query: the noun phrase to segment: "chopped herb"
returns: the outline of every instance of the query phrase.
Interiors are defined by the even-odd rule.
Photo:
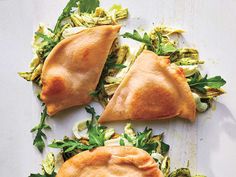
[[[41,114],[41,116],[40,123],[31,130],[31,132],[36,132],[36,134],[35,138],[33,142],[33,146],[34,144],[38,149],[41,153],[42,152],[45,146],[44,139],[46,139],[46,136],[44,132],[42,131],[44,130],[51,129],[51,127],[45,123],[47,117],[48,117],[46,108],[46,106]]]

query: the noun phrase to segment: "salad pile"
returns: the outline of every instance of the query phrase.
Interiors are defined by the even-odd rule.
[[[170,59],[171,63],[175,63],[183,70],[196,102],[198,112],[204,112],[210,107],[213,100],[218,96],[225,93],[221,87],[227,82],[220,76],[209,77],[201,74],[200,65],[204,65],[204,61],[199,58],[199,53],[196,49],[181,47],[178,43],[178,38],[184,31],[179,29],[175,29],[164,26],[158,26],[153,28],[150,32],[140,32],[136,31],[123,33],[120,37],[131,39],[140,43],[139,51],[133,52],[130,46],[121,44],[118,37],[112,46],[97,87],[91,94],[94,99],[98,101],[105,107],[117,88],[141,52],[145,49],[150,50],[161,56],[165,56]],[[142,132],[135,132],[130,123],[125,126],[124,133],[120,134],[116,133],[114,129],[100,125],[97,121],[99,116],[96,115],[95,110],[88,105],[85,110],[92,115],[91,120],[77,123],[73,130],[75,136],[72,138],[66,137],[61,140],[55,140],[48,146],[52,148],[57,148],[61,150],[60,154],[62,163],[80,152],[102,146],[112,146],[116,145],[125,146],[134,146],[142,149],[149,153],[156,161],[165,177],[177,177],[179,176],[192,177],[188,168],[177,169],[175,172],[170,172],[170,158],[168,155],[169,145],[163,142],[164,134],[152,135],[152,129],[147,128]],[[34,56],[30,66],[30,72],[19,72],[19,75],[26,80],[32,82],[41,88],[41,76],[42,70],[45,60],[54,47],[62,40],[85,29],[101,25],[116,25],[119,21],[128,18],[128,8],[123,8],[119,5],[114,5],[108,10],[103,9],[100,5],[99,0],[69,0],[58,19],[54,28],[50,28],[44,24],[40,24],[34,35],[33,42],[33,50]],[[35,138],[33,143],[41,153],[46,146],[44,141],[47,137],[43,130],[52,129],[47,125],[46,121],[48,117],[46,107],[42,104],[41,122],[30,131],[35,133]],[[30,177],[52,177],[56,176],[57,167],[56,158],[51,152],[42,163],[42,174],[31,174]],[[37,95],[40,101],[40,94]]]
[[[60,153],[56,155],[49,153],[46,158],[42,163],[42,174],[31,174],[30,177],[47,177],[51,177],[56,176],[57,171],[64,162],[79,153],[86,150],[90,150],[97,147],[102,146],[133,146],[142,149],[150,154],[156,162],[165,177],[204,177],[203,175],[191,176],[189,168],[181,168],[174,171],[170,173],[170,156],[169,158],[168,153],[170,146],[164,142],[164,133],[156,135],[153,135],[152,129],[146,127],[143,132],[136,132],[132,127],[131,123],[127,123],[122,134],[117,134],[113,128],[108,128],[97,123],[99,116],[100,115],[96,115],[94,107],[88,106],[84,107],[88,113],[91,114],[91,118],[86,121],[81,121],[75,124],[73,131],[74,137],[70,138],[65,136],[62,140],[54,140],[48,147],[60,149]]]

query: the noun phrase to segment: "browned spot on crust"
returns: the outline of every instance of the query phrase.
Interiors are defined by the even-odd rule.
[[[57,76],[58,77],[54,77],[48,80],[47,83],[44,83],[44,90],[43,88],[44,92],[41,94],[50,95],[54,95],[61,94],[64,90],[65,92],[65,81],[63,77]]]

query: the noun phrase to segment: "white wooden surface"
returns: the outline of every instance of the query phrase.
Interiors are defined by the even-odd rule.
[[[236,171],[235,165],[236,157],[236,111],[235,106],[236,90],[235,78],[236,54],[235,50],[236,46],[236,23],[235,25],[236,14],[235,9],[236,5],[236,1],[232,0],[223,1],[219,0],[128,0],[102,0],[102,6],[108,7],[115,3],[121,4],[125,7],[129,7],[130,17],[122,31],[130,31],[134,29],[149,29],[155,24],[164,24],[187,30],[184,36],[185,45],[195,47],[199,49],[201,57],[207,62],[203,69],[210,75],[220,75],[226,79],[227,83],[225,87],[227,94],[219,98],[216,104],[216,111],[211,110],[203,114],[198,116],[198,120],[194,124],[181,120],[162,121],[148,122],[139,122],[134,124],[137,129],[141,130],[146,126],[152,127],[156,133],[162,132],[166,132],[166,142],[171,145],[170,155],[172,160],[171,164],[173,168],[186,166],[188,160],[192,169],[209,177],[235,177]],[[0,145],[0,166],[1,176],[7,177],[16,176],[23,177],[28,176],[30,172],[38,172],[40,169],[40,164],[42,157],[32,145],[32,136],[29,131],[39,120],[40,106],[34,95],[32,86],[17,76],[17,72],[28,69],[28,64],[32,56],[30,43],[33,32],[39,22],[44,22],[52,26],[67,0],[54,1],[52,0],[0,0],[0,49],[1,53],[0,62],[0,96],[1,100],[0,109],[1,116],[0,131],[1,138]],[[70,135],[73,123],[78,120],[88,116],[83,109],[73,108],[58,115],[50,121],[53,131],[48,132],[50,142],[53,138],[61,138],[65,135]],[[109,124],[109,126],[115,126],[119,132],[125,123]],[[102,111],[101,107],[96,104],[98,113]],[[46,153],[53,150],[47,149]]]

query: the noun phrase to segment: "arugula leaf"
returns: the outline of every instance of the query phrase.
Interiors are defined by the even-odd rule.
[[[147,46],[148,50],[150,50],[154,52],[159,55],[170,55],[178,50],[177,49],[171,42],[165,42],[163,41],[163,37],[161,33],[159,31],[157,34],[157,44],[155,45],[152,41],[152,40],[149,35],[145,32],[143,36],[143,37],[139,34],[137,30],[134,30],[133,33],[134,34],[127,32],[121,36],[125,37],[123,38],[130,38],[132,39],[143,43]]]
[[[35,138],[33,142],[33,146],[34,144],[38,149],[41,153],[42,152],[45,146],[44,139],[46,139],[46,136],[44,132],[43,131],[43,130],[50,129],[51,129],[51,127],[45,123],[47,116],[48,118],[47,111],[46,107],[44,107],[44,109],[42,113],[41,112],[41,116],[40,123],[31,130],[31,132],[36,132],[36,134]]]
[[[107,128],[98,124],[97,120],[99,116],[96,116],[95,109],[90,106],[86,106],[86,111],[92,115],[92,117],[91,121],[87,121],[87,127],[88,131],[87,131],[89,138],[89,144],[94,146],[95,147],[102,146],[104,145],[105,137],[105,129]]]
[[[125,38],[130,38],[132,39],[143,43],[148,47],[152,49],[153,49],[153,47],[151,39],[147,33],[145,32],[143,36],[143,38],[136,29],[135,31],[134,29],[133,34],[128,32],[124,33],[126,34],[120,35]]]
[[[124,133],[124,137],[129,141],[127,142],[133,143],[133,139],[126,133]]]
[[[221,87],[222,86],[226,84],[226,81],[220,76],[216,76],[211,78],[207,78],[208,76],[206,75],[202,78],[200,74],[198,73],[197,73],[192,77],[191,77],[189,81],[188,82],[188,83],[191,88],[196,90],[202,93],[206,93],[206,88],[204,87],[216,88],[216,89]]]
[[[57,148],[62,149],[65,153],[77,150],[89,150],[93,148],[93,146],[87,145],[84,144],[76,140],[72,140],[72,139],[65,138],[64,140],[58,140],[51,142],[53,143],[48,146],[52,148]]]
[[[48,146],[52,148],[57,148],[62,150],[62,154],[64,161],[68,160],[68,159],[77,154],[78,154],[79,151],[89,150],[94,148],[94,146],[90,145],[84,144],[81,142],[77,140],[73,140],[66,137],[64,140],[55,140]]]
[[[88,104],[85,108],[86,112],[92,115],[92,118],[96,117],[96,113],[94,108],[89,105]]]
[[[157,34],[158,40],[156,53],[159,55],[170,55],[178,50],[177,49],[172,43],[168,41],[169,42],[164,42],[163,39],[163,37],[161,33],[159,31]]]
[[[62,21],[67,18],[70,17],[71,13],[73,13],[76,7],[77,8],[79,4],[80,13],[81,12],[85,12],[89,13],[94,12],[97,7],[99,7],[100,3],[99,0],[70,0],[67,4],[63,11],[59,17],[53,31],[56,33],[60,31],[62,27]]]
[[[170,147],[169,145],[163,142],[161,142],[161,154],[164,155],[169,151]]]
[[[62,26],[62,21],[66,18],[70,17],[70,14],[74,12],[73,11],[74,9],[72,8],[77,8],[78,6],[78,4],[79,0],[69,0],[69,1],[66,6],[63,10],[63,11],[59,17],[53,31],[54,31],[55,34],[61,30]]]
[[[146,151],[151,154],[154,150],[155,151],[158,145],[156,142],[153,142],[151,141],[152,129],[148,129],[147,126],[143,132],[138,132],[137,135],[135,146]]]
[[[99,7],[100,3],[100,1],[98,0],[80,0],[79,6],[80,10],[80,12],[85,12],[90,13],[94,12],[97,7]]]

